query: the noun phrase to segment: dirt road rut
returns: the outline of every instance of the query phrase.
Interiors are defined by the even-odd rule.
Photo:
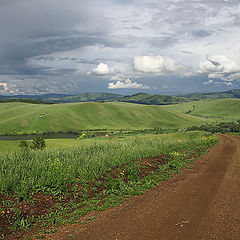
[[[161,183],[153,189],[140,196],[133,197],[130,202],[126,202],[119,206],[102,212],[91,213],[98,218],[96,222],[92,222],[86,225],[80,224],[65,226],[56,233],[49,236],[49,239],[68,239],[71,233],[76,239],[83,240],[121,240],[125,239],[136,240],[156,240],[181,239],[188,240],[209,239],[240,240],[240,137],[235,136],[221,135],[220,143],[204,157],[196,161],[192,169],[183,171],[184,173],[165,183]]]

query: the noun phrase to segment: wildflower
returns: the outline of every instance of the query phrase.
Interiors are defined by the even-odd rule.
[[[177,152],[173,152],[174,157],[175,156],[179,156],[181,154]]]
[[[181,143],[183,141],[180,139],[178,139],[178,142]]]

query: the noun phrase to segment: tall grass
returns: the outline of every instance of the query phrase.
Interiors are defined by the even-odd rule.
[[[37,151],[28,151],[16,152],[8,154],[2,154],[0,157],[0,193],[13,193],[23,196],[32,192],[40,191],[53,193],[57,194],[66,192],[68,189],[68,185],[82,179],[88,179],[95,178],[114,167],[130,163],[137,159],[154,156],[176,151],[185,151],[183,150],[194,151],[206,148],[216,142],[218,138],[207,133],[199,132],[189,132],[187,133],[181,133],[157,135],[149,135],[134,137],[127,137],[119,139],[95,140],[86,139],[82,140],[82,144],[76,147],[64,149]]]

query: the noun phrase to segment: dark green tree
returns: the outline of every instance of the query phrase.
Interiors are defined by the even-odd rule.
[[[40,136],[36,136],[35,139],[32,140],[31,148],[35,150],[42,150],[46,147],[46,143],[44,139],[42,139],[44,138]]]

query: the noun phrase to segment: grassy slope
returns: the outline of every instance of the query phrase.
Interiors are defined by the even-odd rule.
[[[0,133],[6,133],[15,132],[20,133],[29,132],[64,131],[73,130],[75,131],[85,129],[135,129],[161,127],[164,128],[182,128],[190,125],[199,124],[203,121],[202,120],[193,116],[189,116],[181,113],[175,112],[163,107],[157,106],[149,106],[126,103],[113,103],[76,103],[52,105],[40,105],[21,103],[4,103],[0,104]],[[40,114],[46,114],[42,121],[40,118]]]
[[[230,121],[239,120],[240,118],[240,99],[232,98],[228,99],[224,99],[208,100],[197,101],[186,103],[176,105],[166,106],[167,109],[170,109],[176,111],[180,113],[185,113],[191,110],[193,110],[188,114],[193,116],[202,117],[206,117],[215,121]]]

